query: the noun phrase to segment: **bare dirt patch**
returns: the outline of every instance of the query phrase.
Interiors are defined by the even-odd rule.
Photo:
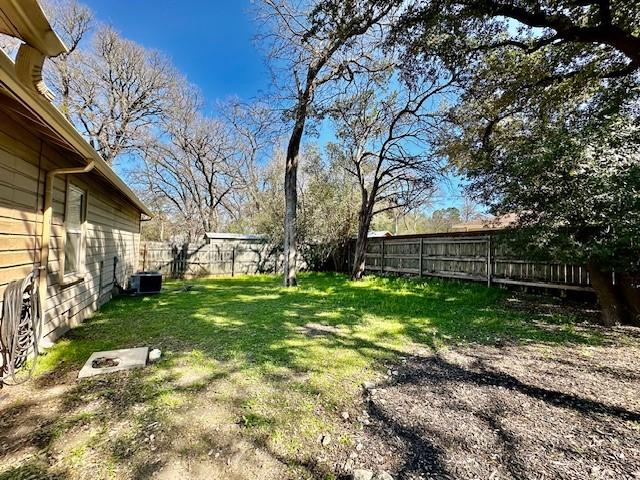
[[[490,478],[536,479],[545,478],[581,479],[640,479],[640,347],[626,336],[624,328],[615,344],[598,347],[578,347],[513,346],[505,348],[473,346],[440,352],[436,354],[411,356],[387,382],[365,392],[365,404],[372,423],[361,434],[365,454],[358,454],[355,465],[373,470],[387,469],[397,478],[415,479],[430,478],[454,478],[461,479]]]
[[[545,317],[552,317],[555,315],[573,316],[578,321],[583,323],[588,322],[592,324],[597,324],[600,316],[600,311],[594,298],[579,296],[573,296],[569,298],[562,298],[555,296],[532,293],[528,293],[520,291],[512,291],[505,298],[503,302],[504,306],[509,310],[523,312],[529,314],[535,314]]]
[[[0,407],[0,468],[0,480],[29,479],[131,479],[154,478],[167,480],[202,479],[294,478],[287,467],[242,430],[238,412],[225,392],[237,393],[239,380],[213,380],[204,376],[199,370],[180,367],[170,371],[162,386],[173,394],[168,400],[177,403],[174,408],[153,402],[163,390],[151,389],[144,371],[118,372],[94,379],[77,381],[74,370],[52,377],[42,376],[30,383],[13,388],[5,393]]]

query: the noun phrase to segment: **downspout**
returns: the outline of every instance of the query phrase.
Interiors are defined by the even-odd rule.
[[[44,327],[44,317],[46,309],[48,266],[49,249],[51,232],[52,214],[53,186],[56,175],[65,175],[80,174],[90,172],[95,167],[95,162],[91,161],[85,167],[65,168],[54,169],[47,172],[45,186],[44,204],[43,208],[42,231],[40,253],[39,284],[38,289],[41,314],[41,320]]]

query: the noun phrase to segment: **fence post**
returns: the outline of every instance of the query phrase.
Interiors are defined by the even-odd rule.
[[[384,272],[384,250],[385,244],[384,240],[381,240],[381,254],[380,273],[383,274]]]
[[[491,255],[491,238],[490,234],[487,238],[487,286],[490,287],[491,285],[492,268]]]
[[[232,264],[231,272],[232,278],[235,274],[235,255],[236,249],[235,245],[232,249]]]
[[[146,271],[146,265],[147,247],[148,247],[146,242],[144,243],[143,258],[142,271]]]
[[[181,254],[181,277],[185,277],[187,272],[187,264],[189,243],[185,243],[182,247]]]
[[[424,238],[422,237],[420,238],[419,255],[419,277],[423,277],[423,258]]]
[[[207,246],[207,275],[211,275],[215,274],[214,263],[212,258],[213,250],[213,245],[210,240]]]

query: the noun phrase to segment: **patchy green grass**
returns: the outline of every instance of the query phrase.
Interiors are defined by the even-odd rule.
[[[189,459],[189,463],[224,463],[233,470],[235,461],[247,477],[266,478],[284,464],[292,477],[332,475],[330,462],[323,459],[353,443],[353,422],[345,422],[341,414],[348,411],[352,420],[358,416],[360,386],[364,380],[379,378],[402,355],[418,349],[439,349],[462,343],[529,342],[548,344],[596,344],[601,340],[596,332],[574,328],[574,319],[560,316],[543,317],[506,310],[502,301],[504,292],[479,285],[370,277],[356,284],[337,274],[303,274],[298,288],[284,289],[276,276],[251,276],[166,283],[166,292],[157,296],[118,299],[105,306],[97,315],[59,341],[38,363],[36,384],[31,391],[50,388],[57,378],[66,378],[68,387],[54,403],[54,418],[37,434],[37,453],[28,466],[71,478],[141,478],[166,468],[170,461]],[[136,346],[158,347],[164,352],[162,362],[143,370],[75,383],[73,376],[92,351]],[[333,440],[329,447],[320,447],[317,437],[328,432]],[[249,446],[239,453],[233,449],[241,440]],[[252,470],[245,465],[253,461],[262,466]],[[267,451],[272,464],[257,455]],[[78,465],[91,465],[85,472]],[[0,458],[0,479],[4,469]]]

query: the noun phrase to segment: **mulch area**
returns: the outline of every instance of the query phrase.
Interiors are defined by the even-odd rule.
[[[364,392],[364,406],[371,423],[362,430],[360,441],[364,447],[355,460],[355,468],[366,468],[375,471],[386,470],[398,479],[640,479],[640,330],[621,328],[609,331],[603,346],[513,345],[501,347],[476,345],[442,351],[436,354],[425,352],[406,358],[384,382]]]

